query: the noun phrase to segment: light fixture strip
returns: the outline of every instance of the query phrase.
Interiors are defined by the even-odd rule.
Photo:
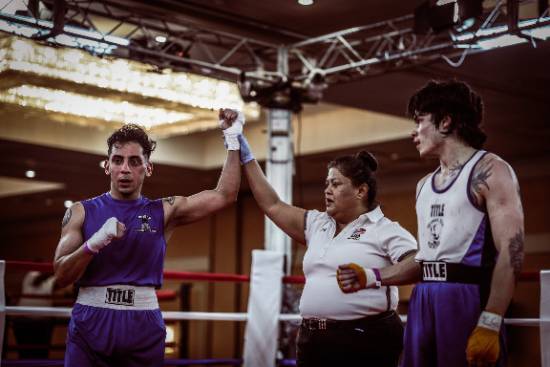
[[[80,50],[74,49],[57,49],[39,45],[29,40],[13,38],[1,40],[0,45],[4,50],[3,69],[10,69],[73,82],[80,84],[92,85],[125,93],[131,93],[149,97],[153,97],[205,109],[233,108],[242,109],[244,104],[238,91],[236,84],[211,78],[185,73],[176,73],[168,72],[160,74],[154,71],[151,66],[121,59],[99,59],[91,56]]]
[[[11,88],[4,92],[0,93],[0,102],[15,104],[27,107],[39,108],[48,111],[70,114],[83,117],[99,119],[111,122],[126,123],[138,123],[148,128],[160,125],[192,120],[194,114],[171,111],[161,108],[148,107],[131,103],[125,101],[121,102],[87,96],[55,89],[25,85]]]

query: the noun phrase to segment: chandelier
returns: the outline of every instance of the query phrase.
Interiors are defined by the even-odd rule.
[[[235,83],[187,73],[161,70],[154,66],[118,58],[98,58],[82,50],[70,48],[55,48],[22,38],[7,36],[0,39],[0,74],[8,88],[0,90],[0,103],[13,104],[23,107],[43,110],[47,113],[67,114],[65,121],[71,121],[71,115],[78,124],[90,118],[90,125],[96,125],[98,120],[107,125],[118,125],[131,122],[142,125],[153,133],[158,132],[162,135],[183,134],[216,128],[217,122],[213,111],[222,108],[243,109],[249,120],[258,119],[260,114],[259,105],[243,103]]]

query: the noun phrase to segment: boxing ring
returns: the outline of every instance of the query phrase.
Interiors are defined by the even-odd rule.
[[[215,365],[261,367],[284,366],[295,366],[295,359],[276,359],[278,345],[279,325],[281,321],[298,323],[301,318],[298,314],[281,314],[282,284],[304,284],[304,278],[300,276],[284,276],[282,254],[271,251],[253,250],[251,275],[198,273],[194,272],[164,271],[164,280],[250,283],[250,287],[247,312],[243,313],[219,312],[202,312],[162,311],[165,321],[179,321],[190,320],[246,322],[243,353],[242,358],[194,359],[166,359],[163,364],[172,366]],[[50,307],[6,306],[4,281],[7,267],[10,271],[33,270],[52,272],[54,267],[50,264],[21,261],[0,261],[0,349],[4,344],[4,339],[7,316],[16,317],[20,316],[70,318],[72,307]],[[540,335],[541,367],[550,367],[550,270],[545,270],[538,273],[523,273],[520,280],[533,282],[540,280],[540,318],[504,318],[505,325],[517,327],[538,327]],[[63,360],[11,360],[1,360],[1,366],[63,366]],[[172,291],[160,290],[157,294],[159,300],[173,298]],[[401,315],[402,320],[406,323],[406,315]]]

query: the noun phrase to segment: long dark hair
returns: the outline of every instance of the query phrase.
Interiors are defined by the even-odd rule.
[[[357,187],[364,183],[368,185],[367,204],[368,209],[371,210],[378,204],[376,200],[377,190],[377,181],[374,173],[378,167],[378,163],[373,154],[365,150],[362,150],[353,155],[342,156],[330,161],[327,168],[337,168],[345,177],[349,178],[354,186]]]
[[[481,149],[486,139],[486,134],[482,131],[481,126],[483,115],[483,103],[481,97],[469,87],[466,83],[454,80],[447,81],[431,81],[413,95],[409,101],[407,111],[410,116],[414,118],[419,114],[428,113],[432,114],[434,125],[438,127],[443,119],[448,115],[451,120],[451,126],[442,134],[449,135],[455,131],[458,137],[467,144],[476,149]]]

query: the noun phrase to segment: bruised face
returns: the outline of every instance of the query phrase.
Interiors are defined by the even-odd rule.
[[[420,157],[424,157],[437,155],[445,137],[441,132],[448,123],[448,117],[441,122],[439,128],[436,127],[433,120],[433,115],[429,113],[419,113],[414,117],[415,127],[411,134],[412,139],[419,153]]]
[[[326,213],[335,218],[343,218],[352,213],[352,209],[356,208],[359,205],[363,205],[363,202],[361,198],[362,190],[360,187],[355,187],[350,179],[342,174],[337,168],[333,167],[328,171],[324,193],[325,193],[325,197]]]
[[[152,165],[147,159],[143,153],[143,149],[139,143],[135,142],[117,143],[112,146],[112,150],[108,160],[105,165],[105,173],[111,177],[111,194],[114,198],[121,199],[135,199],[139,198],[145,176],[150,176],[152,173]]]

